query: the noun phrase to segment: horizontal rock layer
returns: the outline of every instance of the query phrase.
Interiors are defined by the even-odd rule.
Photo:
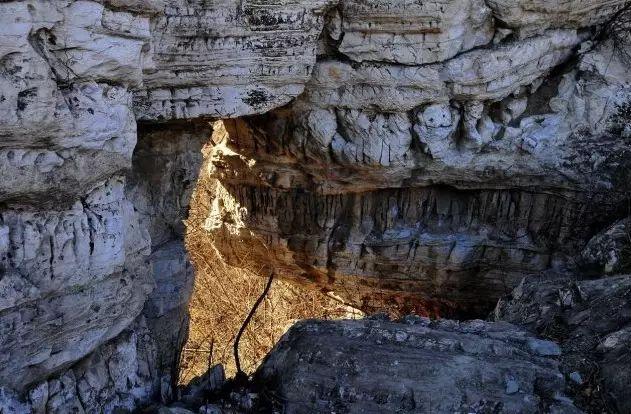
[[[407,299],[411,310],[422,311],[432,303],[440,304],[443,316],[469,312],[482,316],[506,290],[506,286],[514,286],[526,273],[535,273],[557,265],[576,248],[576,241],[586,237],[589,214],[584,213],[585,206],[565,197],[515,191],[467,191],[438,186],[420,189],[383,190],[365,193],[322,196],[312,193],[278,191],[253,187],[226,187],[215,195],[224,206],[234,201],[244,210],[243,227],[234,231],[216,229],[220,224],[206,223],[215,234],[215,245],[221,246],[225,258],[231,262],[249,261],[269,264],[284,276],[306,279],[339,292],[348,300],[369,310],[378,309],[390,300],[396,303],[398,294],[410,295],[417,300]]]
[[[328,62],[316,68],[313,79],[327,79],[323,83],[307,85],[307,92],[292,105],[264,115],[224,122],[216,128],[206,173],[214,183],[208,197],[217,199],[208,214],[207,229],[213,233],[215,244],[230,263],[258,268],[265,265],[276,269],[282,276],[332,290],[355,305],[371,311],[386,306],[403,311],[413,310],[431,314],[482,316],[525,275],[548,270],[565,271],[574,267],[579,252],[597,229],[620,211],[627,185],[629,142],[619,134],[620,111],[630,106],[631,98],[627,76],[615,69],[624,65],[605,44],[537,84],[531,83],[565,58],[554,61],[550,42],[578,41],[575,32],[551,31],[543,36],[510,42],[494,49],[466,52],[446,63],[419,67]],[[403,89],[389,81],[394,78],[415,84],[426,76],[434,90],[419,84],[417,91],[438,93],[415,101],[412,95],[397,95]],[[543,70],[530,78],[530,64],[512,66],[503,62],[507,52],[506,62],[547,62]],[[480,88],[467,81],[482,82],[485,76],[502,79],[496,86]],[[447,74],[460,82],[436,86]],[[337,68],[372,77],[357,79]],[[611,71],[601,65],[609,60]]]
[[[283,275],[328,289],[361,291],[351,301],[363,301],[375,286],[402,299],[401,308],[422,297],[421,308],[481,310],[516,282],[518,275],[548,267],[567,268],[566,256],[594,232],[620,218],[616,209],[625,181],[629,90],[627,68],[606,42],[595,47],[586,42],[599,24],[619,14],[624,2],[451,1],[417,2],[406,0],[363,2],[351,0],[212,1],[186,0],[68,0],[45,2],[27,0],[0,2],[0,272],[0,383],[3,402],[17,391],[24,401],[31,387],[49,378],[60,378],[49,395],[76,388],[78,361],[95,357],[107,341],[126,340],[123,333],[143,311],[156,350],[140,350],[132,359],[153,361],[150,387],[117,388],[125,407],[141,404],[155,389],[153,380],[161,376],[162,396],[168,398],[169,371],[181,340],[192,273],[182,248],[183,220],[200,161],[199,150],[212,131],[208,124],[165,121],[206,117],[223,118],[253,115],[226,126],[228,139],[214,149],[210,170],[219,187],[207,228],[224,239],[218,250],[227,255],[238,239],[231,231],[248,237],[258,258],[267,246],[278,250],[256,263],[288,270]],[[89,396],[108,388],[92,378],[80,392],[84,411],[98,410]],[[283,211],[269,211],[283,207],[293,210],[284,221]]]
[[[292,327],[271,352],[257,373],[263,393],[274,396],[287,413],[327,413],[332,412],[361,413],[469,412],[528,413],[551,412],[574,413],[580,412],[563,398],[563,379],[554,358],[560,351],[554,343],[537,339],[509,324],[493,324],[480,321],[461,323],[446,320],[438,322],[412,317],[401,323],[370,320],[348,321],[304,321]]]

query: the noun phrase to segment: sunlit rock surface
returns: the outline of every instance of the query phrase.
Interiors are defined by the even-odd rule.
[[[242,260],[244,248],[255,265],[273,267],[281,277],[329,291],[356,305],[375,310],[392,303],[397,310],[463,316],[484,314],[525,275],[551,269],[566,272],[582,261],[616,271],[621,268],[615,223],[629,214],[621,209],[627,189],[630,83],[627,65],[599,25],[621,14],[624,1],[579,1],[563,2],[474,0],[433,2],[328,0],[233,1],[169,0],[43,1],[28,0],[0,2],[0,382],[0,403],[63,412],[75,404],[70,390],[78,390],[84,412],[109,412],[133,408],[155,398],[170,399],[172,368],[186,329],[186,306],[193,276],[182,242],[188,200],[202,162],[199,152],[214,131],[207,121],[241,117],[216,125],[203,172],[217,179],[206,229],[227,261]],[[77,369],[102,371],[97,357],[126,336],[147,331],[153,346],[138,346],[128,360],[146,361],[153,369],[129,368],[143,374],[112,394],[110,380],[81,382]],[[144,316],[143,329],[133,324]]]
[[[327,8],[334,4],[333,0],[283,0],[275,2],[257,1],[235,1],[167,0],[164,13],[152,19],[151,28],[154,38],[152,51],[155,67],[147,70],[145,77],[145,91],[138,93],[136,109],[139,119],[154,120],[177,118],[191,118],[208,115],[218,118],[233,117],[264,112],[287,103],[301,93],[316,61],[317,40],[321,33]]]
[[[330,22],[336,30],[331,33],[335,40],[340,40],[339,51],[355,61],[384,61],[405,64],[425,64],[445,60],[459,53],[488,43],[493,37],[493,21],[490,10],[482,0],[475,0],[458,2],[441,0],[428,2],[416,2],[408,0],[382,0],[367,2],[356,0],[342,0],[340,6],[340,13]]]

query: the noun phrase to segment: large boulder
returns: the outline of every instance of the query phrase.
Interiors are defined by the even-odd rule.
[[[285,413],[413,413],[424,412],[529,413],[549,412],[562,413],[580,412],[563,395],[564,380],[558,370],[559,347],[552,342],[541,340],[507,323],[436,321],[415,317],[407,317],[402,324],[385,320],[303,321],[293,326],[272,351],[255,376],[262,386],[262,395],[272,395],[274,401],[283,405]]]

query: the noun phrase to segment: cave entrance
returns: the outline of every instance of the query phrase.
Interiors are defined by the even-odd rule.
[[[217,198],[217,190],[221,184],[209,171],[209,155],[221,145],[216,127],[221,124],[200,120],[138,125],[138,140],[133,157],[133,168],[128,181],[128,192],[140,219],[141,226],[148,231],[152,241],[151,255],[147,262],[152,268],[156,285],[144,309],[144,315],[158,343],[158,361],[163,381],[172,384],[182,384],[207,371],[210,364],[223,364],[229,377],[235,373],[233,346],[235,338],[254,302],[263,290],[270,272],[263,263],[254,261],[247,254],[247,240],[235,240],[240,248],[232,250],[229,260],[215,247],[213,233],[209,231],[210,222],[230,229],[237,224],[229,213],[235,209],[226,193]],[[358,317],[361,313],[320,291],[276,278],[269,293],[258,309],[240,341],[240,357],[242,369],[251,373],[284,332],[298,319]]]
[[[199,120],[156,125],[140,125],[129,189],[143,226],[152,236],[151,264],[157,285],[144,311],[157,338],[164,372],[178,375],[171,383],[184,383],[208,370],[208,364],[223,363],[229,376],[235,372],[232,344],[244,320],[263,289],[272,270],[277,278],[239,343],[243,371],[252,372],[286,329],[300,318],[353,318],[365,313],[386,312],[396,317],[406,314],[462,319],[485,318],[499,297],[511,289],[524,274],[524,262],[534,270],[548,266],[546,253],[534,249],[540,242],[528,238],[541,223],[542,239],[555,229],[544,225],[547,216],[565,208],[560,201],[537,194],[497,190],[462,190],[438,185],[407,189],[385,189],[342,193],[310,191],[306,179],[295,174],[274,141],[254,132],[254,125],[278,121],[264,117],[211,122]],[[507,248],[493,247],[496,236],[511,240]],[[549,206],[548,211],[528,210],[540,204]],[[515,256],[522,251],[533,252],[530,256]]]
[[[186,225],[185,244],[195,271],[195,280],[189,307],[190,320],[187,341],[183,348],[180,366],[180,382],[185,383],[207,371],[210,364],[221,363],[229,377],[236,373],[233,345],[246,317],[263,291],[273,270],[265,261],[249,254],[252,241],[240,236],[249,233],[241,216],[246,214],[217,177],[214,156],[217,152],[231,152],[226,146],[223,122],[214,122],[211,139],[202,148],[203,159],[195,189],[192,194]],[[336,318],[352,318],[361,316],[361,312],[347,306],[338,299],[328,296],[319,290],[293,283],[281,278],[275,278],[269,291],[248,324],[239,342],[241,370],[251,374],[282,335],[297,320],[311,318],[331,319]],[[217,249],[216,240],[219,227],[231,237],[236,245],[233,249]]]

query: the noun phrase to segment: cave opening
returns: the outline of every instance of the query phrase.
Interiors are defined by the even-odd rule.
[[[218,152],[230,152],[225,141],[223,121],[212,123],[212,134],[201,150],[203,157],[194,191],[191,196],[186,225],[185,244],[196,275],[189,305],[190,320],[187,341],[182,350],[180,370],[180,383],[185,383],[207,371],[210,356],[213,364],[222,364],[228,377],[233,376],[237,370],[233,347],[237,335],[253,305],[263,291],[271,272],[277,271],[263,260],[249,254],[251,240],[243,235],[252,235],[243,220],[248,216],[216,175],[215,156]],[[361,312],[344,304],[340,299],[312,287],[294,283],[284,278],[275,278],[269,291],[249,322],[239,343],[240,367],[247,373],[252,373],[286,330],[298,320],[310,318],[328,319],[360,317]],[[229,237],[237,247],[231,249],[216,245],[217,237]]]
[[[240,247],[226,257],[226,252],[219,251],[214,243],[213,225],[234,229],[240,219],[232,213],[237,208],[227,192],[217,195],[223,184],[207,171],[212,164],[209,155],[221,147],[214,128],[222,123],[203,120],[163,122],[163,124],[138,123],[138,140],[133,157],[133,167],[128,178],[127,192],[139,217],[140,225],[148,231],[151,239],[151,253],[147,262],[154,276],[155,285],[143,312],[158,344],[160,370],[172,385],[185,384],[208,371],[209,365],[222,364],[228,377],[236,373],[233,346],[235,338],[254,301],[262,293],[270,269],[260,262],[252,261],[247,254],[247,240],[241,240],[234,233],[235,241]],[[297,284],[278,277],[248,326],[240,342],[241,365],[245,372],[251,373],[287,329],[299,319],[315,318],[328,319],[361,317],[362,312],[345,304],[340,298],[309,286]]]
[[[138,137],[128,189],[143,226],[150,232],[152,251],[149,261],[157,285],[143,311],[159,342],[160,359],[173,384],[184,384],[207,371],[210,364],[223,364],[228,376],[236,374],[233,346],[237,333],[272,273],[277,277],[240,341],[241,364],[245,372],[252,373],[287,329],[298,320],[312,318],[326,319],[355,318],[382,312],[393,318],[414,315],[458,320],[487,319],[500,298],[510,292],[524,276],[569,269],[569,256],[581,248],[585,235],[593,231],[594,220],[586,221],[582,217],[596,217],[582,198],[572,191],[550,193],[535,186],[516,189],[475,185],[468,186],[403,182],[399,186],[367,188],[353,186],[353,180],[374,178],[364,171],[347,168],[347,176],[339,176],[345,165],[322,166],[310,160],[308,151],[293,147],[295,123],[283,108],[273,113],[220,121],[197,120],[138,125]]]
[[[520,242],[513,247],[530,251],[528,221],[523,215],[502,221],[502,209],[524,208],[539,201],[551,207],[550,214],[558,214],[559,202],[513,191],[465,191],[438,185],[413,189],[392,189],[344,194],[326,193],[288,186],[281,170],[274,172],[276,186],[260,185],[259,179],[267,172],[266,161],[252,156],[251,133],[246,122],[261,122],[254,118],[212,122],[205,120],[170,122],[166,124],[140,124],[128,189],[143,226],[148,229],[152,242],[151,265],[156,283],[144,312],[160,343],[160,360],[173,383],[184,384],[207,371],[210,364],[223,364],[229,377],[236,372],[233,350],[234,340],[254,302],[260,295],[271,272],[278,276],[240,342],[241,365],[251,374],[281,336],[296,320],[311,318],[327,319],[354,318],[383,311],[395,319],[408,314],[464,320],[488,317],[498,299],[517,283],[522,268],[511,277],[515,262],[508,251],[493,251],[493,241],[510,230],[509,236]],[[493,226],[494,234],[485,239],[471,239],[470,229]],[[541,266],[549,264],[534,252],[525,260]],[[417,275],[430,281],[419,283],[408,275]],[[559,235],[548,227],[540,236],[545,240],[549,232]],[[458,221],[468,214],[475,218],[467,223]],[[517,223],[521,230],[509,229]],[[436,243],[439,237],[448,243]]]

